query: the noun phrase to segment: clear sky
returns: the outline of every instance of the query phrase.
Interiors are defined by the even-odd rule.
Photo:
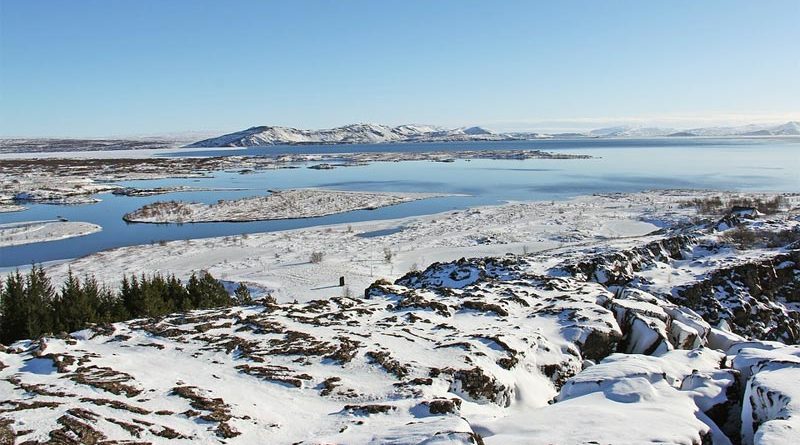
[[[481,124],[497,130],[549,130],[594,127],[617,123],[681,126],[800,119],[800,1],[462,1],[316,1],[84,0],[62,1],[0,0],[0,136],[106,136],[192,131],[230,131],[256,125],[284,125],[305,128],[321,128],[356,122],[436,124],[454,126]]]

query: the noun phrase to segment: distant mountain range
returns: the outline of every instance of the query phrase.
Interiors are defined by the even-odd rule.
[[[352,124],[331,129],[309,130],[275,126],[260,126],[204,140],[188,145],[188,147],[241,147],[252,146],[314,144],[368,144],[394,142],[438,142],[461,141],[491,141],[520,139],[504,134],[497,134],[480,127],[474,127],[451,129],[425,125],[402,125],[394,127],[376,124]]]
[[[800,135],[800,122],[788,122],[781,125],[751,125],[732,127],[712,127],[696,128],[685,130],[679,130],[671,128],[641,127],[624,126],[604,128],[591,131],[585,135],[592,137],[691,137],[714,136],[791,136]]]
[[[682,130],[669,128],[620,126],[597,129],[584,133],[570,133],[550,134],[530,132],[496,133],[481,127],[467,127],[451,129],[427,125],[409,125],[391,126],[376,124],[353,124],[329,129],[307,130],[276,126],[258,126],[189,144],[187,147],[235,147],[312,144],[373,144],[380,143],[489,141],[522,140],[549,138],[638,138],[663,137],[792,136],[800,136],[800,122],[792,121],[778,126],[760,125],[750,125],[734,127],[711,127]]]

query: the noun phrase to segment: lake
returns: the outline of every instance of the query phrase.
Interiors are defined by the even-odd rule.
[[[271,155],[287,153],[345,153],[357,151],[436,151],[517,149],[526,148],[557,152],[590,154],[594,159],[549,160],[545,159],[513,160],[461,160],[451,163],[420,161],[374,163],[369,165],[320,170],[306,168],[267,170],[249,174],[216,171],[212,177],[133,181],[122,181],[119,185],[139,187],[180,186],[211,188],[235,188],[244,190],[178,192],[146,197],[117,196],[107,193],[95,195],[103,201],[95,204],[68,206],[30,204],[25,212],[0,213],[0,223],[65,218],[74,221],[86,221],[101,225],[104,231],[83,237],[19,246],[0,248],[0,268],[78,257],[110,248],[162,241],[282,230],[331,224],[422,215],[514,200],[559,200],[590,193],[631,192],[652,189],[710,189],[739,191],[800,192],[800,138],[686,138],[658,139],[571,139],[497,142],[390,144],[335,146],[327,145],[256,147],[239,150],[197,149],[169,156],[192,156]],[[238,223],[202,223],[177,225],[129,224],[122,221],[122,215],[154,201],[182,200],[212,203],[220,199],[232,199],[265,194],[268,189],[285,189],[299,187],[319,187],[345,190],[455,193],[469,195],[429,199],[373,210],[363,210],[316,218]]]

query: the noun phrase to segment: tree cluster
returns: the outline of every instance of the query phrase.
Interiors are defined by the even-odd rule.
[[[20,339],[32,339],[47,334],[80,330],[94,323],[108,323],[137,318],[159,316],[175,312],[228,306],[234,303],[249,304],[252,300],[246,286],[240,285],[233,300],[221,283],[207,272],[192,275],[185,285],[173,275],[167,276],[159,274],[123,277],[119,292],[99,284],[93,276],[87,276],[81,279],[70,271],[67,278],[58,291],[54,288],[42,267],[34,265],[28,274],[24,275],[17,271],[7,276],[0,291],[0,342],[7,344]]]

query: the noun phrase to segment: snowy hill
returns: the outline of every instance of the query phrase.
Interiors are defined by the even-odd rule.
[[[252,127],[245,130],[196,142],[187,147],[237,147],[293,144],[370,144],[392,142],[434,142],[467,141],[506,140],[515,139],[510,136],[495,133],[480,127],[449,129],[424,125],[402,125],[394,127],[377,124],[352,124],[336,128],[317,130],[305,130],[287,127],[269,126]]]
[[[364,144],[418,142],[446,142],[528,140],[562,137],[623,138],[681,137],[772,136],[789,136],[800,135],[800,122],[789,122],[782,125],[773,126],[763,125],[749,125],[733,127],[706,127],[681,130],[673,128],[631,126],[627,125],[601,128],[584,133],[564,133],[552,135],[538,132],[518,132],[496,133],[481,127],[466,127],[451,129],[428,125],[402,125],[393,127],[379,124],[353,124],[330,129],[308,130],[275,126],[260,126],[196,142],[186,146],[191,148],[202,147],[236,147],[309,144]]]
[[[662,137],[720,137],[743,136],[791,136],[800,135],[800,122],[788,122],[781,125],[766,125],[752,124],[740,126],[701,127],[686,129],[681,129],[654,127],[641,127],[628,125],[600,128],[584,133],[564,133],[551,135],[555,137],[583,137],[606,138],[639,138]],[[515,133],[516,136],[523,133]]]
[[[745,133],[742,135],[749,136],[775,136],[800,135],[800,122],[793,121],[785,124],[760,130]]]
[[[800,135],[800,122],[789,122],[784,124],[775,126],[750,124],[750,125],[727,127],[704,127],[681,130],[671,128],[624,126],[619,126],[596,129],[589,132],[585,135],[591,137],[637,138],[660,137],[702,137],[753,136],[787,136]]]
[[[665,136],[675,132],[675,129],[652,127],[615,126],[617,127],[613,127],[603,128],[590,131],[588,136],[597,137],[656,137]]]
[[[682,131],[671,134],[668,136],[708,136],[710,137],[717,136],[787,136],[800,135],[800,122],[788,122],[784,124],[775,126],[750,124],[750,125],[731,127],[713,127],[695,128]]]

